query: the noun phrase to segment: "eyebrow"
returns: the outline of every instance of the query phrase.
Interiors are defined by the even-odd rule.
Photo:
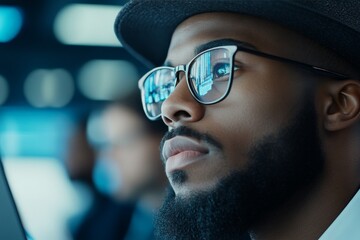
[[[233,39],[218,39],[200,45],[195,48],[194,52],[194,56],[204,51],[215,47],[229,45],[234,45],[246,48],[252,50],[258,50],[255,46],[247,42],[237,40]],[[173,67],[174,65],[170,62],[172,61],[165,61],[163,65],[164,66]]]
[[[195,56],[196,55],[208,49],[220,46],[230,45],[234,45],[243,47],[254,50],[258,50],[255,46],[247,42],[237,40],[233,39],[219,39],[212,41],[208,42],[196,47],[194,51]]]

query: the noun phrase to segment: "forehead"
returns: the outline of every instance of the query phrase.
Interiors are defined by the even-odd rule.
[[[176,29],[173,34],[168,53],[167,61],[174,62],[178,59],[190,60],[194,56],[197,47],[210,41],[220,39],[232,39],[243,42],[249,43],[257,48],[261,51],[299,59],[305,58],[301,53],[304,47],[313,44],[310,40],[296,33],[281,26],[259,18],[244,15],[227,13],[204,13],[189,18],[180,24]],[[179,65],[184,63],[175,63]]]

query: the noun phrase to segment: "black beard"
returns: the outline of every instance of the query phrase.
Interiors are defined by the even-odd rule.
[[[299,111],[295,119],[286,127],[275,134],[265,137],[252,147],[248,155],[249,160],[246,168],[232,173],[220,181],[213,190],[204,192],[197,192],[186,198],[177,197],[171,188],[155,219],[155,234],[158,239],[197,239],[215,240],[224,239],[240,239],[246,231],[265,221],[269,215],[294,198],[297,193],[301,192],[303,197],[310,192],[311,188],[320,177],[324,167],[324,158],[317,129],[315,107],[307,101],[303,108]]]

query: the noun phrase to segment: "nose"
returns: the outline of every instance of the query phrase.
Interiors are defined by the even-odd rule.
[[[179,74],[179,82],[175,89],[166,100],[162,103],[162,118],[165,124],[170,127],[173,128],[193,122],[196,122],[202,119],[205,113],[205,107],[202,103],[197,102],[191,94],[186,82],[184,74]]]

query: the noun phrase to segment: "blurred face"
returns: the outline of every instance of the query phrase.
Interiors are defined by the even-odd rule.
[[[117,173],[119,184],[116,193],[117,197],[124,199],[133,199],[147,192],[158,188],[161,183],[163,174],[163,167],[159,158],[159,146],[160,136],[151,135],[145,128],[144,120],[133,111],[125,107],[113,106],[106,110],[103,117],[103,125],[105,138],[107,139],[107,146],[102,154],[104,158]]]
[[[311,184],[315,182],[322,170],[323,157],[317,132],[317,115],[314,103],[314,91],[317,79],[311,75],[289,65],[243,52],[237,52],[234,59],[233,85],[228,96],[221,102],[211,105],[202,105],[193,98],[182,75],[174,91],[165,101],[162,106],[162,118],[171,131],[166,134],[161,143],[162,156],[172,188],[169,196],[160,212],[157,224],[159,235],[165,238],[182,233],[180,239],[195,235],[198,239],[221,238],[225,235],[230,239],[265,217],[269,212],[274,211],[302,189],[307,193]],[[301,52],[307,41],[301,37],[276,25],[254,18],[237,15],[218,13],[208,13],[191,17],[178,26],[173,34],[165,64],[173,66],[185,64],[207,46],[221,45],[222,39],[231,39],[263,52],[307,62]]]

